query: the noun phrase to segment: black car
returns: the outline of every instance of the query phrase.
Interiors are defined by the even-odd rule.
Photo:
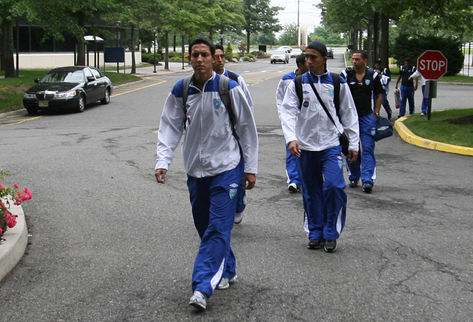
[[[334,57],[333,50],[332,48],[328,48],[327,57],[333,59]]]
[[[38,83],[26,91],[23,100],[23,104],[29,114],[37,114],[39,110],[48,109],[71,109],[79,112],[83,112],[87,104],[95,102],[99,100],[104,104],[110,103],[110,96],[112,92],[112,84],[109,78],[104,75],[101,71],[95,68],[86,66],[68,66],[54,69],[50,71],[40,80],[34,80]]]

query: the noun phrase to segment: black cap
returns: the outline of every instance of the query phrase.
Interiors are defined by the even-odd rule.
[[[307,47],[309,49],[311,49],[319,51],[322,56],[326,57],[327,55],[327,49],[324,43],[321,42],[316,40],[316,41],[311,42]]]

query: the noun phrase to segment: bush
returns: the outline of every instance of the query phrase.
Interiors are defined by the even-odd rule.
[[[154,53],[150,53],[148,54],[142,54],[142,62],[146,62],[152,64],[154,64]],[[157,52],[156,55],[156,64],[158,64],[158,62],[163,60],[163,56],[162,54]]]
[[[250,54],[257,57],[259,56],[263,56],[265,53],[261,51],[252,51]]]
[[[230,41],[227,45],[226,49],[225,50],[225,55],[224,53],[225,58],[227,61],[231,61],[233,58],[233,49],[231,44]]]
[[[405,58],[410,56],[413,65],[416,65],[417,58],[426,50],[440,50],[448,60],[448,63],[446,76],[449,76],[458,74],[463,66],[464,57],[461,48],[461,44],[459,40],[448,38],[443,38],[431,36],[412,38],[405,34],[400,34],[396,40],[392,52],[392,56],[395,58],[399,65],[403,64]]]
[[[246,54],[245,56],[244,54],[243,60],[246,61],[255,61],[256,59],[254,55],[250,54]]]

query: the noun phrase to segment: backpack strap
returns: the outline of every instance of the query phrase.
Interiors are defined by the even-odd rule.
[[[238,81],[238,77],[237,74],[234,73],[230,71],[228,71],[228,78],[229,78],[237,82],[238,83],[239,83]]]
[[[238,142],[239,138],[236,132],[235,126],[236,122],[236,118],[233,107],[229,92],[229,83],[230,79],[224,75],[220,75],[219,84],[219,94],[222,101],[223,102],[228,114],[229,114],[230,122],[231,127],[233,136],[235,137]]]
[[[336,113],[340,120],[339,109],[340,111],[340,83],[339,74],[333,73],[331,73],[334,89],[334,103],[336,111]]]
[[[182,106],[184,113],[185,116],[184,121],[184,129],[186,129],[187,116],[187,112],[186,103],[187,102],[189,85],[192,78],[192,76],[189,76],[183,79],[182,92],[182,99],[183,103]]]
[[[302,82],[302,73],[301,75],[297,75],[295,81],[295,87],[296,91],[299,101],[299,109],[300,111],[303,100]]]

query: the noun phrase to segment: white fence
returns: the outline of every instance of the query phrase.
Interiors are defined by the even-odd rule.
[[[58,67],[74,65],[74,52],[64,52],[60,53],[56,52],[47,52],[45,53],[19,53],[19,65],[20,69],[50,69]],[[103,52],[98,52],[94,59],[94,52],[89,52],[88,56],[88,66],[94,66],[97,61],[100,69],[104,69],[104,59]],[[132,61],[131,56],[132,52],[125,52],[125,65],[130,66]],[[136,64],[141,64],[142,60],[141,55],[141,51],[135,51],[135,58]],[[107,66],[116,66],[116,63],[107,63]],[[16,55],[14,55],[14,63],[16,69]],[[85,62],[87,66],[87,55]],[[119,66],[123,66],[122,62]]]

